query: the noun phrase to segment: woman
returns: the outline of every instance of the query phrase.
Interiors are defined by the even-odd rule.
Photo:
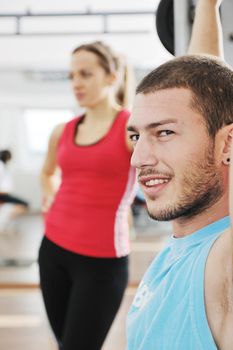
[[[129,251],[128,232],[128,212],[134,196],[135,180],[134,170],[130,166],[131,147],[126,135],[126,128],[129,112],[123,108],[127,94],[121,86],[121,81],[127,82],[126,70],[119,64],[119,60],[109,47],[100,41],[78,47],[73,51],[71,63],[71,77],[74,93],[80,106],[85,108],[85,113],[69,122],[56,127],[51,136],[47,156],[42,171],[42,181],[44,197],[43,210],[46,214],[45,236],[40,247],[39,259],[41,286],[48,317],[60,348],[64,350],[99,350],[119,308],[128,279],[128,256]],[[61,185],[56,193],[53,178],[58,165],[61,170]]]

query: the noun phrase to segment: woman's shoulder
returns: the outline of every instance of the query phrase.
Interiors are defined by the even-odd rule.
[[[119,116],[120,116],[125,119],[128,119],[130,115],[130,111],[127,109],[124,108],[119,111]]]
[[[61,123],[57,125],[56,125],[53,130],[51,134],[51,140],[55,140],[54,141],[59,139],[65,128],[66,124],[67,123]]]
[[[52,137],[59,139],[61,135],[62,135],[65,130],[65,129],[69,129],[73,127],[82,116],[78,116],[66,122],[58,124],[54,129],[52,133]]]
[[[130,115],[130,111],[126,109],[121,109],[118,113],[117,117],[118,123],[125,124],[126,124],[128,120]]]
[[[76,127],[76,126],[79,121],[80,120],[84,117],[83,113],[82,115],[79,115],[73,118],[65,123],[64,128],[69,129],[75,127]]]

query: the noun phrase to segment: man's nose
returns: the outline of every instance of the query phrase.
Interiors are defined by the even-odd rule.
[[[140,168],[148,166],[155,166],[158,162],[154,145],[149,142],[149,141],[142,138],[141,139],[139,138],[134,148],[133,153],[131,159],[131,164],[133,167]]]

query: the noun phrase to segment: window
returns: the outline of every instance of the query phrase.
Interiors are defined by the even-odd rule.
[[[68,121],[74,117],[74,111],[67,109],[26,109],[24,115],[24,119],[26,127],[27,141],[30,153],[34,153],[41,154],[46,152],[50,135],[55,126],[60,123]]]

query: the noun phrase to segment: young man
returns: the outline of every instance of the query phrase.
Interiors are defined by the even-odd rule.
[[[230,171],[233,155],[232,149],[233,129],[233,71],[222,62],[214,58],[190,55],[172,60],[159,67],[145,77],[138,87],[132,113],[128,125],[129,134],[134,146],[132,163],[137,169],[138,179],[145,196],[150,216],[156,220],[172,221],[173,234],[167,246],[156,258],[145,275],[139,287],[128,316],[128,350],[233,350],[233,234],[230,224],[229,212],[233,215],[233,195],[229,198],[233,185],[233,181],[230,177]],[[212,39],[214,53],[219,54],[221,50],[216,37],[219,31],[217,22]],[[192,40],[190,50],[198,48],[198,41]],[[211,0],[201,0],[198,5],[199,9]],[[216,1],[212,1],[212,9],[216,8]],[[217,18],[215,10],[211,13]]]
[[[232,199],[233,178],[232,153],[233,119],[233,71],[222,63],[210,58],[188,56],[173,60],[156,69],[145,78],[138,87],[132,115],[128,126],[130,137],[135,146],[131,164],[137,167],[138,178],[145,195],[149,213],[155,220],[171,220],[173,225],[173,234],[167,246],[154,261],[141,282],[128,317],[128,350],[233,350],[233,236],[229,215],[233,218]],[[197,7],[189,53],[207,53],[223,57],[221,27],[219,19],[219,6],[222,1],[212,0],[199,0]]]
[[[138,179],[145,196],[150,216],[156,220],[173,221],[173,236],[167,246],[154,261],[143,279],[133,303],[128,320],[128,350],[233,350],[233,234],[230,229],[229,208],[229,173],[231,161],[231,145],[233,134],[233,71],[222,63],[214,59],[199,56],[186,56],[168,62],[151,72],[139,85],[128,127],[130,137],[134,145],[134,150],[131,164],[137,168]]]

